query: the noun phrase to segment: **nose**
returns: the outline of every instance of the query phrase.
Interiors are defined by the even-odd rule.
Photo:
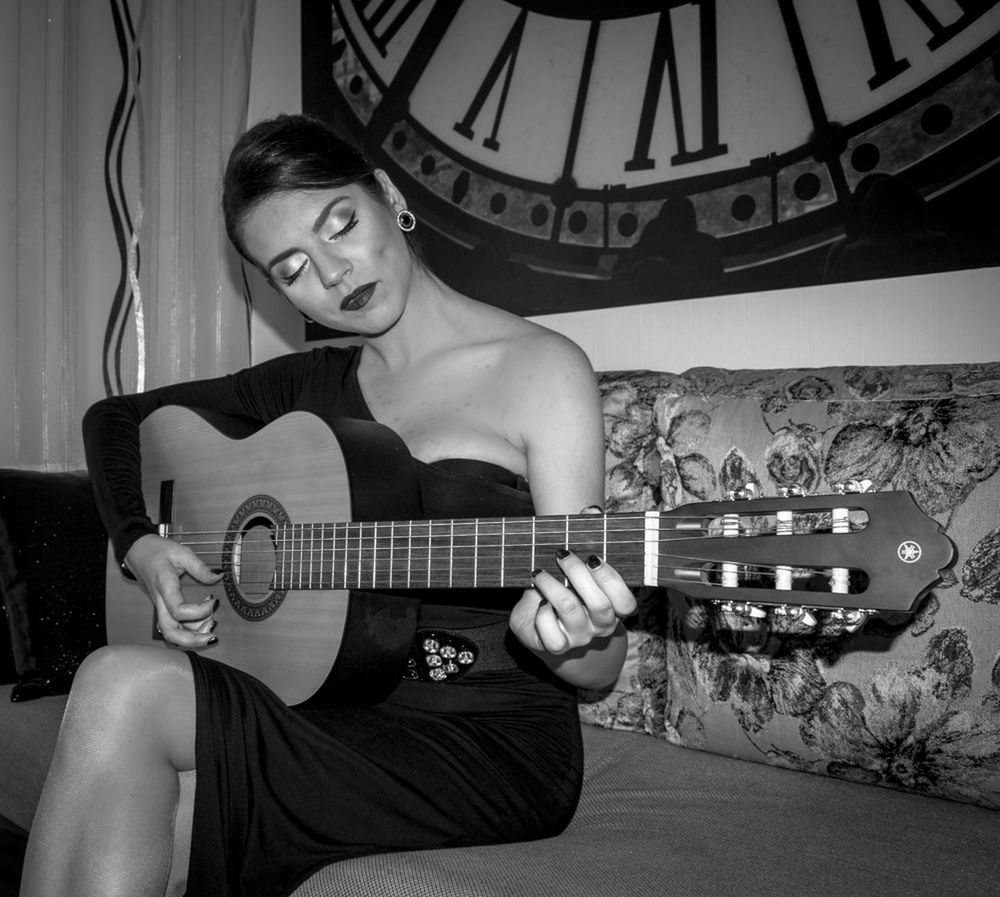
[[[330,257],[325,260],[322,265],[318,266],[321,281],[326,289],[330,289],[340,283],[352,270],[352,266],[350,262],[343,258]]]

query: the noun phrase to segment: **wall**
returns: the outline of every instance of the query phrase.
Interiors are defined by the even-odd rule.
[[[936,275],[751,294],[743,294],[547,316],[535,319],[579,341],[597,369],[644,367],[679,371],[697,365],[762,368],[838,364],[889,364],[1000,361],[1000,267]],[[298,0],[257,0],[249,118],[252,122],[280,111],[295,111],[301,106]],[[305,347],[301,318],[256,277],[251,283],[253,297],[252,350],[254,362]]]

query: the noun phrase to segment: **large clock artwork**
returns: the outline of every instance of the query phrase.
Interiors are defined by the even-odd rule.
[[[539,314],[1000,263],[1000,165],[1000,0],[694,0],[690,2],[555,0],[303,0],[303,109],[332,121],[355,138],[390,175],[417,215],[430,262],[442,278],[464,292],[522,314]],[[874,262],[855,248],[875,243]]]

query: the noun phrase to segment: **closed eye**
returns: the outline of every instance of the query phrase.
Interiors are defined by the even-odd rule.
[[[344,227],[338,231],[334,232],[329,238],[330,241],[335,241],[340,239],[351,231],[357,225],[358,221],[356,211],[352,211],[350,219]]]
[[[280,276],[279,279],[285,286],[290,286],[304,273],[308,266],[308,258],[304,258],[301,264],[293,271],[289,274]]]

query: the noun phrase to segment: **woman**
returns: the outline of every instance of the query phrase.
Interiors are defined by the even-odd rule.
[[[626,637],[619,619],[634,610],[634,597],[616,572],[599,558],[562,551],[542,570],[526,571],[524,592],[457,591],[423,596],[416,625],[492,644],[493,663],[447,682],[424,681],[401,668],[398,686],[373,706],[289,710],[257,680],[211,660],[212,646],[227,635],[215,622],[215,602],[185,603],[180,578],[215,584],[221,577],[185,547],[158,536],[144,512],[139,484],[138,423],[163,403],[207,407],[266,423],[292,410],[373,419],[396,430],[415,458],[425,516],[518,516],[578,513],[603,499],[603,427],[593,372],[579,348],[553,332],[458,294],[435,277],[408,246],[415,220],[393,183],[321,123],[302,116],[283,116],[250,129],[233,150],[225,176],[223,201],[228,233],[239,251],[303,314],[331,328],[360,334],[362,347],[295,354],[226,377],[105,400],[88,411],[84,431],[95,494],[118,557],[147,590],[164,640],[183,651],[137,646],[107,647],[86,660],[77,674],[50,774],[33,827],[24,877],[24,896],[162,894],[169,883],[179,770],[197,769],[193,831],[178,831],[176,851],[190,850],[187,887],[190,895],[286,895],[322,864],[364,853],[516,840],[556,834],[568,823],[578,797],[582,761],[574,686],[600,686],[614,680],[623,662]]]

